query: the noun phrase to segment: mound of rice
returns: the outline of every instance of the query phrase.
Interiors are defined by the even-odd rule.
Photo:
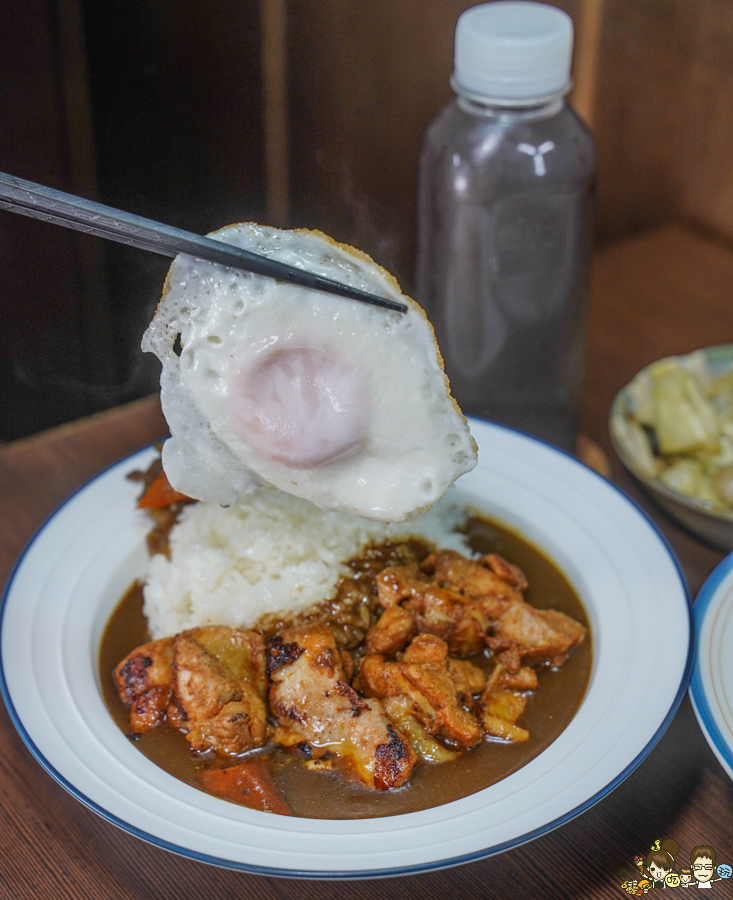
[[[420,536],[439,546],[468,552],[463,536],[454,530],[465,516],[460,507],[446,498],[426,514],[410,522],[392,526],[343,513],[323,511],[307,501],[276,490],[260,488],[247,495],[246,501],[226,508],[205,501],[186,507],[170,535],[171,560],[160,554],[151,558],[144,591],[144,611],[154,640],[190,628],[213,624],[251,628],[263,614],[294,614],[333,596],[337,580],[351,572],[344,563],[359,554],[368,543],[406,535]]]

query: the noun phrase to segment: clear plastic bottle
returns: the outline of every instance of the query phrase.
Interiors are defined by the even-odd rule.
[[[457,96],[446,105],[427,131],[420,163],[416,297],[433,321],[454,395],[465,413],[503,422],[572,451],[577,428],[582,374],[586,304],[592,240],[596,157],[590,133],[564,99],[571,83],[572,22],[564,12],[544,4],[518,1],[487,3],[464,12],[457,24],[455,67],[451,82]]]

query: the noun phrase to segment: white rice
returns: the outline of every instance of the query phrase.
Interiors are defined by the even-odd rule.
[[[225,508],[213,503],[202,502],[186,507],[170,535],[171,560],[159,554],[151,558],[144,590],[144,610],[153,639],[175,634],[185,629],[212,624],[251,628],[263,614],[294,614],[333,596],[337,580],[351,572],[344,563],[359,554],[368,543],[406,535],[421,536],[441,547],[455,549],[470,555],[463,536],[454,530],[466,514],[447,497],[427,513],[410,522],[392,526],[343,513],[323,511],[307,501],[276,490],[260,488],[247,495],[246,501]]]

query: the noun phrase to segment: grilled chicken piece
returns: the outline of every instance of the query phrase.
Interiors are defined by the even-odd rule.
[[[448,672],[449,654],[449,648],[447,643],[439,637],[428,633],[422,633],[415,637],[405,651],[401,661],[409,665],[430,665],[443,672]]]
[[[340,651],[341,659],[344,669],[347,683],[351,683],[354,675],[354,663],[353,658],[348,649],[341,648]]]
[[[421,592],[413,595],[403,603],[403,607],[416,614],[417,632],[432,634],[446,641],[450,653],[459,656],[469,656],[484,649],[484,636],[488,627],[488,620],[477,604],[457,592],[434,585],[430,585]]]
[[[378,654],[392,656],[399,651],[403,650],[408,643],[417,633],[417,627],[416,618],[414,613],[398,605],[393,605],[386,608],[377,622],[372,626],[367,634],[365,647],[367,655]]]
[[[534,665],[547,662],[554,666],[561,666],[585,636],[586,629],[572,618],[555,610],[539,610],[524,601],[521,593],[527,586],[527,579],[520,568],[509,563],[496,553],[477,560],[470,560],[451,550],[439,550],[425,559],[422,565],[423,571],[432,574],[437,584],[473,600],[492,624],[492,638],[488,641],[492,649],[520,656],[523,663]],[[509,654],[503,661],[509,664]]]
[[[232,671],[238,682],[246,682],[254,688],[262,700],[266,701],[268,684],[265,654],[265,640],[258,632],[236,629],[226,626],[207,626],[189,630],[183,634],[198,642],[211,654]]]
[[[176,637],[173,647],[173,699],[168,709],[168,716],[173,725],[184,731],[191,746],[198,751],[212,749],[224,755],[237,755],[265,744],[267,727],[265,704],[259,695],[256,686],[237,674],[189,633],[184,632]],[[245,675],[250,664],[243,662],[250,643],[245,633],[222,628],[218,635],[201,635],[199,628],[192,631],[220,648],[223,642],[238,674]],[[225,630],[231,632],[228,644],[223,634]]]
[[[487,679],[485,671],[469,661],[451,658],[448,662],[448,671],[456,687],[457,693],[464,707],[472,708],[474,704],[474,698],[481,694],[485,687]]]
[[[510,563],[498,554],[493,553],[485,556],[482,561],[484,565],[486,565],[498,576],[504,581],[516,588],[519,591],[524,591],[528,586],[528,582],[525,574],[521,568],[515,565]]]
[[[522,658],[520,651],[516,643],[509,641],[505,641],[499,638],[487,637],[486,642],[490,650],[494,651],[496,661],[502,665],[506,670],[514,673],[518,672],[521,666]]]
[[[495,618],[513,603],[523,602],[520,585],[527,585],[526,579],[518,567],[512,566],[496,554],[492,554],[481,560],[470,560],[455,551],[449,550],[439,550],[426,558],[422,564],[423,571],[432,574],[436,583],[475,601],[485,616],[491,619]],[[496,570],[504,574],[498,574]]]
[[[472,709],[474,705],[474,698],[482,693],[487,681],[485,671],[467,660],[453,658],[448,656],[448,647],[444,640],[429,634],[421,634],[414,639],[403,655],[401,662],[411,665],[427,665],[451,676],[457,695],[463,706]]]
[[[556,667],[563,665],[575,649],[585,638],[587,631],[585,627],[564,613],[551,609],[541,610],[524,602],[513,604],[504,611],[493,624],[493,639],[488,643],[496,649],[509,649],[515,644],[524,664],[537,665],[547,662]]]
[[[410,744],[390,722],[378,700],[361,698],[346,680],[346,673],[332,631],[324,624],[287,629],[268,643],[267,667],[273,683],[269,695],[270,708],[278,723],[274,739],[283,746],[305,745],[313,756],[328,752],[353,771],[365,785],[382,790],[398,787],[408,779],[416,762],[416,756]]]
[[[390,567],[385,568],[376,578],[377,590],[379,602],[386,608],[397,604],[416,593],[425,589],[429,584],[429,579],[425,577],[417,563],[407,565]]]
[[[533,691],[538,687],[538,680],[536,671],[530,667],[526,666],[513,670],[507,669],[503,664],[497,664],[494,668],[486,683],[483,696],[487,696],[497,690],[505,688],[520,691]]]
[[[481,732],[475,717],[463,709],[454,683],[448,671],[448,647],[442,640],[430,635],[419,635],[407,649],[403,661],[392,664],[379,655],[366,656],[361,662],[359,672],[360,681],[367,695],[392,700],[409,700],[411,712],[430,735],[437,735],[464,747],[472,747],[481,739]]]
[[[172,691],[172,674],[173,638],[167,638],[140,645],[120,662],[114,672],[113,677],[122,701],[130,710],[129,723],[130,733],[138,734],[148,731],[161,721],[170,702]]]
[[[481,724],[487,736],[499,738],[511,742],[521,743],[529,740],[530,735],[529,731],[515,724],[516,720],[521,716],[526,704],[526,698],[519,694],[503,690],[491,695],[485,703],[480,704],[478,711]]]
[[[529,739],[530,732],[516,724],[526,707],[527,697],[522,691],[537,688],[537,674],[530,668],[524,667],[513,673],[506,670],[502,664],[497,664],[487,682],[486,687],[476,707],[477,714],[485,733],[489,736],[496,737],[513,742],[523,742]]]
[[[392,721],[409,740],[419,759],[428,762],[440,763],[452,761],[460,755],[460,751],[451,750],[432,737],[414,714],[412,701],[406,694],[382,700],[385,711]]]
[[[503,687],[513,690],[520,691],[535,691],[538,687],[538,678],[535,669],[524,665],[515,672],[505,669],[503,670],[501,681]]]

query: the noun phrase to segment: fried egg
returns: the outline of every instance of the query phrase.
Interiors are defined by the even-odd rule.
[[[215,231],[211,237],[409,305],[406,315],[181,255],[172,263],[159,307],[143,338],[143,349],[155,353],[162,363],[161,402],[172,435],[163,448],[163,464],[172,486],[191,497],[227,504],[237,502],[258,485],[268,485],[309,500],[321,507],[393,523],[409,519],[434,505],[458,476],[476,466],[477,452],[466,421],[451,396],[433,331],[421,307],[401,293],[397,282],[366,255],[312,230],[285,231],[242,223]]]

